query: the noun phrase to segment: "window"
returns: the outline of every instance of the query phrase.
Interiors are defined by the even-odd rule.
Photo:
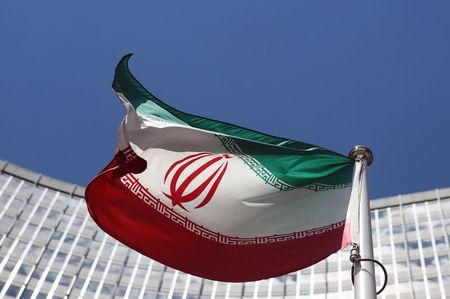
[[[11,285],[8,289],[6,293],[6,294],[10,296],[15,297],[17,296],[20,290],[20,287],[19,286]]]
[[[53,220],[57,220],[59,217],[61,213],[62,212],[58,211],[52,209],[49,214],[48,217],[48,219]]]
[[[61,277],[60,284],[65,286],[69,286],[72,281],[73,278],[70,276],[66,275],[62,275]]]
[[[53,271],[49,271],[46,277],[45,276],[45,281],[52,283],[56,278],[57,277],[57,273]]]
[[[0,231],[2,234],[6,234],[11,228],[12,224],[13,226],[14,220],[15,218],[11,216],[7,215],[4,215],[0,220]]]

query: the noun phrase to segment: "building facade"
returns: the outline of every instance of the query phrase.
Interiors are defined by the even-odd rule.
[[[239,283],[228,283],[212,281],[192,276],[170,268],[139,254],[123,245],[100,230],[87,213],[84,197],[84,188],[47,177],[0,160],[0,298],[260,298],[352,298],[353,292],[350,274],[349,250],[344,250],[309,268],[283,276],[255,282]],[[450,298],[450,188],[380,199],[371,201],[374,257],[385,265],[389,276],[388,286],[378,298]],[[382,283],[382,271],[376,268],[378,288]]]

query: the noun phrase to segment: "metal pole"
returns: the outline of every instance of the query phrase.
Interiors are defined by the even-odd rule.
[[[360,169],[360,172],[355,171],[354,186],[353,188],[358,188],[359,208],[359,253],[361,258],[373,259],[373,248],[371,223],[370,206],[368,198],[367,187],[366,168],[372,164],[373,159],[373,155],[369,148],[362,146],[355,146],[349,154],[349,158],[353,159],[356,163],[356,170]],[[356,260],[354,264],[354,299],[375,299],[376,297],[375,271],[373,262]]]

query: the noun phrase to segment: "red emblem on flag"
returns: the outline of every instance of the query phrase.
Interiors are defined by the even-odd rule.
[[[172,202],[172,206],[179,206],[185,210],[188,211],[182,204],[199,198],[205,192],[207,192],[202,201],[195,208],[200,208],[208,204],[214,195],[226,171],[228,164],[227,159],[232,158],[228,155],[214,155],[210,153],[197,153],[179,160],[172,164],[167,171],[164,178],[164,184],[170,177],[170,194],[164,193]],[[200,180],[199,177],[202,173],[208,172],[212,174]],[[194,164],[200,164],[197,168],[189,167]],[[180,183],[179,181],[181,176],[185,177]],[[192,191],[186,192],[189,186]]]

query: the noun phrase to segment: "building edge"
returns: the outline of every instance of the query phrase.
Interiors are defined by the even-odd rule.
[[[41,174],[14,164],[4,160],[0,160],[0,172],[8,174],[32,183],[38,186],[44,187],[67,194],[71,196],[84,197],[85,195],[85,187],[70,183],[57,179]]]

